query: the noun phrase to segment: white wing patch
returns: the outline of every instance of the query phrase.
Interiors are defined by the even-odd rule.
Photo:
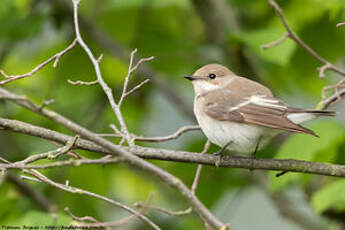
[[[255,95],[245,99],[247,99],[247,100],[231,108],[230,111],[233,111],[238,109],[251,103],[261,106],[265,107],[278,108],[283,109],[287,109],[287,107],[283,105],[280,105],[278,100],[271,99],[265,98],[267,96],[263,95]]]
[[[291,121],[296,124],[298,124],[312,120],[316,118],[317,117],[313,114],[309,113],[295,113],[287,115],[287,118]]]
[[[270,107],[286,109],[288,107],[281,105],[279,105],[279,101],[277,100],[264,98],[267,96],[263,95],[256,95],[258,96],[254,96],[250,97],[250,102],[261,106]]]

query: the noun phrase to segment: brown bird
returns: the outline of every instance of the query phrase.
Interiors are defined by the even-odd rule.
[[[300,123],[312,120],[320,116],[334,116],[336,112],[310,109],[295,108],[287,105],[279,99],[275,98],[270,90],[266,87],[254,81],[238,76],[224,66],[217,64],[209,64],[200,68],[191,76],[184,77],[192,81],[195,93],[194,106],[194,112],[198,122],[203,132],[211,142],[221,147],[220,153],[226,149],[235,151],[241,153],[252,153],[255,155],[256,151],[268,143],[271,138],[282,131],[289,131],[308,134],[318,137],[313,131],[300,125]]]

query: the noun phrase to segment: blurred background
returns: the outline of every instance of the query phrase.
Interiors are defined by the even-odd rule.
[[[262,50],[260,46],[284,36],[285,31],[279,18],[265,0],[82,0],[80,7],[80,26],[83,37],[96,55],[105,54],[101,63],[103,75],[118,97],[127,71],[130,51],[137,47],[139,57],[156,56],[153,61],[142,66],[131,79],[130,88],[148,77],[153,80],[131,96],[123,104],[123,112],[130,131],[139,135],[152,136],[163,136],[175,132],[180,126],[196,124],[192,111],[193,93],[192,86],[183,77],[206,63],[219,63],[227,66],[237,73],[259,82],[273,89],[274,94],[293,106],[314,108],[322,100],[321,91],[323,87],[337,82],[342,77],[327,71],[324,80],[318,77],[317,67],[321,66],[311,55],[290,40],[267,50]],[[345,179],[296,173],[289,173],[277,179],[274,172],[251,171],[242,169],[204,167],[196,194],[203,203],[223,221],[230,222],[235,229],[345,229]],[[2,0],[0,6],[0,68],[11,74],[20,74],[28,72],[35,66],[66,47],[74,38],[71,0]],[[68,84],[67,79],[89,81],[97,79],[87,55],[77,46],[62,58],[55,70],[49,64],[32,77],[7,84],[5,88],[39,103],[45,100],[56,99],[49,107],[95,132],[102,133],[112,133],[109,124],[117,122],[100,86],[76,86]],[[153,205],[173,210],[181,210],[188,207],[179,194],[164,184],[142,172],[122,164],[56,168],[42,171],[45,175],[61,183],[67,180],[73,185],[130,204],[144,200],[154,191]],[[340,67],[345,69],[345,27],[336,28],[336,23],[345,21],[345,2],[341,0],[290,0],[277,2],[285,12],[288,21],[295,32],[324,58]],[[271,145],[256,155],[261,158],[292,158],[300,160],[345,164],[345,103],[341,102],[329,108],[338,111],[336,119],[320,119],[306,125],[320,135],[319,139],[299,134],[275,138]],[[11,175],[0,182],[0,224],[53,224],[52,216],[20,192],[15,177],[21,172],[13,170]],[[114,220],[127,215],[122,211],[92,198],[63,192],[44,184],[29,182],[27,183],[48,198],[50,203],[57,207],[57,224],[69,224],[73,220],[62,210],[67,206],[78,216],[93,216],[103,221]],[[0,130],[0,156],[12,161],[22,160],[29,155],[55,149],[53,144],[40,139]],[[6,101],[0,101],[0,117],[19,120],[72,135],[69,131],[57,124]],[[162,229],[203,229],[204,225],[196,214],[177,217],[150,210],[149,215]],[[138,143],[148,146],[200,152],[206,140],[201,131],[192,131],[173,141],[155,144]],[[180,178],[189,186],[193,181],[196,165],[171,162],[151,161]],[[146,229],[147,225],[140,221],[134,221],[122,229]],[[96,158],[102,155],[78,151],[87,157]],[[218,150],[214,145],[209,152]]]

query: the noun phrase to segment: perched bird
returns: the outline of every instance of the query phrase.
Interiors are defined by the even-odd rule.
[[[199,68],[192,76],[185,76],[186,79],[191,80],[195,91],[194,108],[194,113],[201,128],[204,133],[211,142],[222,148],[216,153],[221,154],[226,149],[240,153],[245,154],[251,153],[255,156],[256,151],[263,147],[275,135],[283,131],[289,131],[308,134],[318,137],[313,131],[300,125],[300,123],[312,120],[319,116],[334,116],[336,112],[319,110],[295,108],[287,105],[279,99],[275,98],[270,90],[266,87],[254,81],[238,76],[224,66],[217,64],[209,64]]]

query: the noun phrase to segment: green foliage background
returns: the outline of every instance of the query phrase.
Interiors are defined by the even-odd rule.
[[[215,62],[230,66],[231,62],[222,48],[208,40],[212,34],[207,34],[203,23],[189,0],[83,0],[80,7],[80,14],[108,36],[127,50],[138,48],[140,56],[156,56],[155,60],[151,62],[152,68],[181,94],[191,107],[193,95],[191,85],[183,80],[183,75],[192,73],[195,69],[206,63]],[[231,31],[226,34],[226,43],[239,53],[244,50],[251,60],[253,72],[249,77],[274,89],[275,94],[294,106],[315,107],[320,100],[322,87],[336,82],[340,76],[327,72],[327,78],[319,79],[316,68],[321,65],[292,41],[288,40],[276,47],[263,51],[260,46],[281,37],[285,32],[279,19],[265,1],[231,0],[227,2],[235,13],[241,28],[239,32]],[[20,74],[30,71],[33,67],[68,45],[73,39],[71,5],[70,1],[24,0],[2,0],[0,6],[0,68],[11,74]],[[67,79],[90,81],[95,79],[93,68],[85,53],[77,46],[61,59],[56,70],[50,65],[41,70],[32,77],[11,83],[4,87],[40,103],[44,100],[54,98],[55,102],[50,108],[96,132],[112,132],[107,125],[117,122],[100,87],[73,86],[67,83]],[[61,183],[68,179],[71,185],[104,195],[129,204],[139,201],[144,201],[151,192],[155,193],[153,204],[175,210],[187,208],[179,195],[166,186],[140,171],[119,164],[106,166],[89,166],[58,168],[43,171],[46,175]],[[345,20],[345,2],[341,0],[293,0],[278,2],[282,7],[291,26],[300,37],[323,57],[344,68],[345,38],[345,28],[336,28],[335,24]],[[307,125],[320,135],[320,139],[297,134],[291,135],[284,143],[279,139],[260,153],[259,157],[293,158],[304,160],[345,164],[345,152],[344,103],[332,109],[339,111],[336,119],[319,120]],[[303,194],[316,219],[326,228],[333,229],[335,217],[326,214],[330,212],[345,216],[345,186],[344,179],[289,173],[277,179],[274,173],[264,173],[270,183],[267,194],[294,189]],[[142,135],[153,136],[170,134],[183,125],[196,123],[178,110],[154,85],[146,85],[127,100],[122,109],[131,132]],[[255,175],[262,172],[251,173],[241,169],[223,169],[205,167],[197,192],[198,197],[213,211],[230,208],[237,195],[228,197],[229,192],[243,191],[257,184]],[[124,216],[123,211],[91,198],[63,192],[42,184],[30,183],[35,188],[47,196],[58,208],[58,223],[64,224],[73,223],[62,209],[67,206],[78,216],[89,215],[104,220],[113,220]],[[12,184],[5,180],[0,183],[0,224],[52,224],[53,220],[50,215],[43,212],[18,191]],[[20,160],[29,155],[53,149],[52,143],[27,136],[0,131],[0,156],[12,161]],[[128,60],[124,60],[91,38],[89,31],[82,27],[83,36],[96,54],[104,53],[101,67],[106,81],[111,85],[118,97],[128,66]],[[71,133],[59,125],[7,102],[0,101],[0,116],[23,121],[69,134]],[[195,214],[182,217],[171,217],[151,211],[149,216],[164,229],[200,229],[204,226]],[[153,146],[194,151],[201,151],[205,138],[201,133],[190,133],[177,140],[162,144],[149,144]],[[192,183],[196,165],[170,162],[154,162],[158,165],[181,178],[187,185]],[[139,220],[129,225],[127,229],[147,229]],[[141,81],[145,76],[136,75],[132,77],[131,86]],[[100,156],[80,151],[87,156],[94,158]],[[231,217],[224,220],[231,222]]]

